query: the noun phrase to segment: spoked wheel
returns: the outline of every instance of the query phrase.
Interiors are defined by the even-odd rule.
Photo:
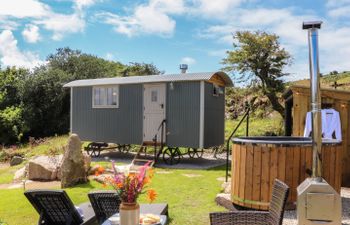
[[[119,152],[128,153],[130,149],[130,145],[126,145],[125,144],[121,145],[117,145],[119,146],[117,147],[119,151]]]
[[[163,155],[163,160],[166,164],[171,165],[178,164],[180,162],[181,154],[179,150],[179,148],[168,148],[164,150]]]
[[[203,149],[192,148],[188,148],[188,154],[190,158],[202,158],[203,154],[204,150],[203,152]]]
[[[124,152],[127,153],[130,151],[131,147],[131,145],[127,144],[125,145],[124,146]]]
[[[93,157],[96,157],[100,156],[101,147],[93,143],[89,143],[87,147],[85,149],[87,153],[88,154]]]

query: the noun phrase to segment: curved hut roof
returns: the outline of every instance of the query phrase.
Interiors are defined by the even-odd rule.
[[[78,80],[70,82],[64,85],[64,87],[74,87],[89,86],[102,85],[125,84],[153,83],[170,82],[197,81],[205,81],[217,83],[221,83],[223,86],[230,87],[234,85],[230,77],[226,73],[218,71],[220,72],[213,72],[191,73],[170,74],[166,75],[152,75],[138,76],[120,77],[106,78],[92,79]]]

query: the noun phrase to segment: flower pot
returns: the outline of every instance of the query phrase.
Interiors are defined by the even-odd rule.
[[[140,215],[140,207],[138,203],[128,203],[122,202],[120,206],[119,215],[120,213],[120,225],[139,225]]]

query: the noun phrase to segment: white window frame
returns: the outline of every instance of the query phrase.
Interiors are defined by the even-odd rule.
[[[119,108],[119,85],[95,85],[97,86],[93,86],[92,91],[92,108],[97,108],[95,109],[102,108]],[[116,101],[116,105],[95,105],[94,97],[95,93],[95,89],[97,89],[98,88],[116,88],[117,91],[116,92],[117,97]],[[105,101],[107,104],[107,99]]]

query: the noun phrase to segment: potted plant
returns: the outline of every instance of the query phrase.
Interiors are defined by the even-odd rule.
[[[152,189],[145,190],[147,186],[150,182],[153,176],[153,170],[149,166],[151,162],[148,162],[137,170],[132,172],[128,171],[124,172],[120,172],[116,171],[114,162],[112,162],[113,176],[106,178],[106,185],[109,185],[116,190],[118,195],[122,202],[120,206],[119,215],[120,213],[120,225],[139,225],[140,215],[139,204],[136,202],[140,194],[147,192],[147,197],[150,202],[154,201],[157,195],[155,191]]]

